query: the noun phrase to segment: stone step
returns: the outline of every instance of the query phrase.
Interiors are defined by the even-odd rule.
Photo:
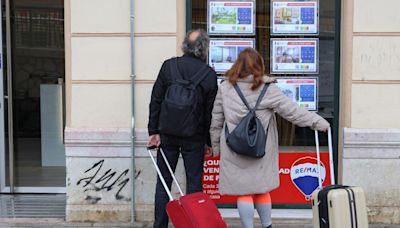
[[[291,228],[312,227],[312,211],[305,209],[273,209],[272,212],[273,227],[284,228]],[[234,228],[241,227],[239,215],[237,209],[220,209],[221,214],[229,226]],[[256,212],[255,211],[255,216],[254,223],[255,227],[261,227],[260,220]]]
[[[43,228],[85,228],[93,227],[104,228],[126,228],[130,227],[135,228],[152,228],[152,222],[140,223],[68,223],[61,219],[53,219],[55,218],[47,219],[27,219],[20,218],[14,219],[6,218],[0,218],[0,228],[8,228],[12,227],[25,228],[34,228],[38,227]],[[312,228],[312,224],[305,224],[307,223],[305,219],[295,220],[297,219],[286,219],[282,220],[278,219],[273,219],[273,228]],[[226,220],[229,228],[241,228],[239,218],[227,218]],[[371,228],[400,228],[400,225],[378,224],[368,226]],[[256,217],[255,228],[261,227]],[[173,228],[172,226],[169,227]]]

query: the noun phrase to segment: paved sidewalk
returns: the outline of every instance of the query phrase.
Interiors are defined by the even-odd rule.
[[[39,227],[48,228],[86,228],[90,227],[107,228],[125,228],[129,227],[136,228],[150,228],[152,224],[148,223],[139,223],[133,224],[127,223],[115,224],[109,224],[101,223],[103,224],[91,223],[67,223],[61,219],[6,219],[0,218],[0,228],[35,228]],[[311,224],[292,224],[274,224],[273,227],[276,228],[312,228]],[[400,225],[370,225],[370,228],[400,228]],[[240,228],[240,224],[238,220],[228,220],[229,228]],[[259,223],[255,224],[255,228],[260,227]]]

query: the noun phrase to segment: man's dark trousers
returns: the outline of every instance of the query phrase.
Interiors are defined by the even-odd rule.
[[[202,191],[202,180],[204,156],[204,151],[205,143],[185,141],[183,140],[173,140],[162,136],[162,148],[173,171],[175,172],[179,157],[182,153],[186,175],[186,193],[188,194]],[[159,178],[157,178],[157,181],[155,197],[155,217],[154,228],[167,228],[168,226],[169,219],[165,209],[166,205],[169,201],[169,198]],[[159,151],[157,154],[157,163],[164,177],[169,188],[171,189],[171,185],[173,180],[164,161]]]

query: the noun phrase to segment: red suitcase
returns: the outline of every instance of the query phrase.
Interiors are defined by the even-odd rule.
[[[226,224],[222,218],[215,204],[208,195],[202,192],[184,195],[174,174],[168,162],[162,149],[160,149],[160,153],[165,161],[174,181],[176,184],[181,195],[178,199],[173,199],[172,193],[167,186],[155,159],[152,153],[152,148],[148,148],[148,151],[154,165],[162,183],[169,197],[170,201],[167,205],[166,208],[167,213],[171,221],[175,228],[227,228]]]

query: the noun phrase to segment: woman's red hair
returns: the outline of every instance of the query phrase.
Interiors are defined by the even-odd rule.
[[[239,79],[245,78],[251,75],[255,76],[254,77],[254,81],[251,90],[255,90],[260,87],[264,83],[263,79],[265,68],[264,62],[262,57],[255,49],[251,48],[247,48],[240,53],[236,61],[230,70],[227,71],[226,76],[231,84],[235,85]]]

